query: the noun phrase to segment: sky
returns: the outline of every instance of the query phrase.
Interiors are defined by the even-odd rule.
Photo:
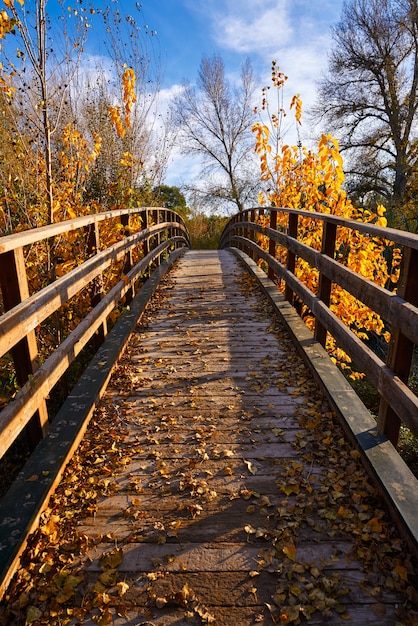
[[[142,26],[152,37],[153,50],[161,61],[162,77],[160,100],[162,108],[166,108],[184,81],[196,82],[202,56],[220,55],[224,61],[227,79],[233,84],[238,81],[242,64],[248,58],[251,62],[259,87],[255,104],[260,104],[262,87],[270,83],[272,59],[276,60],[278,66],[288,77],[284,93],[284,106],[289,105],[293,95],[300,94],[304,111],[308,111],[316,99],[316,83],[327,69],[327,58],[332,42],[332,26],[339,21],[344,0],[140,0],[84,0],[83,5],[105,9],[109,4],[121,9],[125,16],[131,14],[137,19],[140,11]],[[199,163],[183,155],[177,149],[173,153],[168,169],[165,183],[181,187],[199,173]],[[96,60],[105,58],[106,50],[93,28],[88,38],[85,50],[90,57],[92,72]],[[61,3],[56,0],[47,0],[47,13],[55,20],[61,13]],[[302,142],[308,145],[314,134],[305,114],[301,136]],[[34,16],[36,0],[25,0],[25,8]],[[11,37],[11,46],[16,45]],[[85,72],[89,64],[84,63]],[[71,0],[66,3],[71,7]]]
[[[220,54],[224,61],[227,75],[231,82],[237,79],[242,64],[246,58],[250,59],[261,88],[269,83],[271,62],[275,58],[279,67],[288,77],[285,89],[285,103],[290,101],[294,94],[300,93],[305,111],[309,109],[316,97],[316,83],[327,68],[327,58],[332,39],[331,27],[339,21],[344,0],[142,0],[141,4],[144,17],[150,29],[155,30],[162,61],[163,75],[163,86],[166,98],[178,88],[184,80],[195,82],[203,55],[211,56],[215,53]],[[191,161],[175,153],[167,174],[167,184],[178,185],[190,174]],[[312,135],[312,129],[302,127],[302,141]]]

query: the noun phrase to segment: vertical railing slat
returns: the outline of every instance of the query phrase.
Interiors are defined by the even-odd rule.
[[[131,249],[126,252],[124,261],[123,270],[123,274],[126,276],[133,266],[133,253]],[[129,213],[121,216],[120,220],[123,227],[123,231],[124,237],[128,237],[130,234],[130,230],[129,226],[130,218]],[[130,289],[126,292],[125,297],[125,304],[129,304],[132,300],[135,294],[133,284]]]
[[[100,237],[99,226],[97,222],[89,226],[85,227],[85,231],[87,239],[87,257],[96,254],[100,251]],[[94,307],[99,303],[103,296],[103,279],[102,276],[94,279],[91,284],[91,306]],[[98,349],[103,342],[108,332],[106,320],[99,328],[95,336],[95,341],[96,349]]]
[[[297,239],[298,227],[298,214],[289,213],[288,232],[289,236]],[[288,250],[287,261],[287,269],[294,274],[296,265],[296,255],[292,251]],[[290,286],[286,283],[285,292],[285,299],[293,305],[294,294]]]
[[[256,213],[255,209],[253,209],[249,211],[249,221],[253,223],[255,222],[256,218]],[[254,230],[250,230],[248,236],[250,240],[254,242],[255,240],[255,232]],[[252,248],[250,248],[249,251],[249,255],[251,259],[254,259],[254,252]]]
[[[334,259],[335,253],[335,246],[337,231],[337,226],[333,223],[325,221],[323,222],[322,243],[321,253]],[[327,307],[329,306],[331,293],[332,281],[327,277],[321,273],[319,277],[318,296]],[[321,345],[325,347],[327,334],[327,328],[317,320],[315,322],[315,330],[314,334],[315,338]]]
[[[394,327],[391,330],[391,339],[386,364],[404,383],[408,384],[414,350],[414,344],[406,336],[402,334],[398,328]],[[397,295],[409,302],[414,306],[418,306],[418,250],[406,247],[404,251],[400,276],[397,289]],[[378,419],[378,429],[396,446],[398,442],[401,420],[392,407],[382,398],[380,403]]]
[[[272,230],[276,230],[277,224],[277,211],[273,209],[270,209],[270,227]],[[269,256],[270,254],[274,259],[276,255],[276,242],[270,238],[269,241]],[[268,271],[268,276],[272,281],[275,276],[275,272],[271,266],[269,266]]]
[[[1,255],[1,262],[0,283],[5,311],[9,310],[29,297],[29,293],[23,249],[20,247]],[[22,387],[38,369],[38,349],[35,330],[32,330],[17,344],[11,350],[14,363],[17,382]],[[40,404],[37,412],[30,421],[27,427],[28,445],[33,449],[48,430],[48,412],[46,403],[44,399]]]

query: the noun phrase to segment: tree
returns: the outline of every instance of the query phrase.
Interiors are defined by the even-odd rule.
[[[254,168],[251,129],[253,123],[252,98],[255,88],[255,81],[253,71],[248,60],[242,66],[239,86],[233,89],[225,77],[225,68],[222,58],[215,54],[212,58],[202,57],[196,87],[186,82],[174,105],[174,119],[183,140],[183,153],[192,154],[202,158],[203,166],[201,178],[207,181],[205,192],[218,202],[234,203],[240,212],[253,195],[257,183],[253,173]]]
[[[9,0],[6,4],[11,13],[15,34],[18,39],[18,46],[14,60],[6,57],[6,65],[14,76],[20,107],[20,113],[26,115],[26,130],[32,131],[37,137],[38,151],[34,150],[33,144],[27,151],[27,155],[30,160],[37,159],[37,152],[43,156],[44,193],[47,207],[47,223],[54,222],[54,198],[53,151],[52,138],[59,128],[62,115],[66,108],[66,101],[71,87],[71,83],[79,65],[89,26],[88,11],[76,0],[74,8],[68,8],[68,12],[73,15],[76,22],[74,29],[69,26],[64,5],[62,17],[64,23],[63,32],[67,46],[65,51],[59,59],[52,45],[49,31],[51,27],[46,8],[46,0],[35,0],[34,15],[23,6],[23,0],[19,0],[20,8],[14,4],[14,0]],[[21,127],[22,121],[16,120],[16,128]]]
[[[417,111],[418,107],[418,15],[417,0],[349,0],[344,4],[341,20],[334,29],[334,42],[329,61],[329,73],[319,84],[319,96],[314,115],[324,120],[328,128],[338,129],[341,151],[346,151],[347,174],[350,190],[356,189],[356,195],[363,199],[374,198],[376,205],[383,198],[391,224],[409,230],[417,230],[418,193],[417,166],[418,140]]]
[[[337,140],[330,134],[322,135],[315,150],[309,150],[300,143],[296,146],[283,145],[281,127],[285,110],[271,112],[265,87],[262,106],[259,112],[261,121],[255,124],[256,150],[260,158],[262,189],[258,199],[261,205],[302,209],[307,213],[298,219],[298,240],[320,252],[322,241],[322,225],[309,217],[309,212],[327,213],[384,227],[387,223],[384,206],[378,206],[374,212],[354,206],[343,188],[344,179],[343,162]],[[336,260],[380,286],[393,286],[398,280],[400,255],[398,248],[390,248],[392,260],[388,260],[388,249],[385,242],[375,237],[341,228],[337,230],[335,249]],[[330,308],[360,339],[367,340],[371,333],[388,338],[384,322],[379,315],[334,282],[330,296]],[[299,256],[296,261],[295,274],[315,295],[319,292],[319,272]],[[343,368],[351,367],[351,359],[338,346],[334,338],[328,333],[326,339],[326,346],[332,358]],[[272,86],[282,93],[286,78],[273,61],[272,74]],[[310,310],[296,299],[295,303],[308,327],[314,329],[315,321]],[[295,110],[295,118],[297,126],[301,125],[302,104],[299,96],[293,96],[290,107]],[[286,229],[288,225],[286,214],[277,213],[277,229]],[[276,259],[285,264],[287,256],[287,249],[277,246]],[[258,235],[259,244],[268,250],[268,239],[263,235]],[[258,218],[263,225],[268,226],[270,218],[267,214]],[[353,371],[351,377],[359,377],[358,373]]]
[[[186,218],[190,215],[190,211],[187,206],[186,199],[178,187],[165,185],[156,186],[152,191],[158,205],[172,210],[177,212],[185,218]]]
[[[161,73],[158,41],[153,30],[146,25],[141,5],[137,3],[126,12],[122,2],[112,4],[96,11],[96,15],[105,32],[106,58],[111,66],[96,67],[96,71],[87,78],[81,73],[77,90],[76,117],[86,136],[94,130],[103,137],[102,150],[92,170],[86,194],[86,199],[94,199],[109,208],[118,205],[136,205],[145,203],[151,189],[160,184],[164,177],[172,144],[170,133],[172,127],[158,112],[158,101]],[[124,81],[124,77],[135,76],[134,82],[131,86],[134,97],[129,115],[130,119],[129,126],[123,123],[123,112],[121,106],[129,81]],[[127,154],[132,156],[129,169],[123,168]]]
[[[82,0],[74,0],[70,6],[63,0],[48,13],[47,0],[34,0],[29,10],[22,0],[5,0],[6,10],[1,13],[0,38],[6,36],[6,43],[0,50],[1,124],[0,135],[6,135],[18,150],[9,150],[3,142],[6,158],[0,175],[1,195],[8,204],[4,214],[4,229],[38,226],[78,214],[116,206],[139,205],[142,189],[160,184],[167,164],[169,144],[166,137],[161,138],[156,105],[160,72],[158,50],[153,32],[147,28],[139,2],[128,16],[116,0],[103,8],[93,8]],[[97,42],[103,36],[109,57],[89,56],[86,46],[87,33],[94,29]],[[17,151],[24,165],[19,184],[7,174],[10,158]],[[119,119],[123,135],[115,132],[115,120],[118,108],[123,112]],[[75,198],[69,213],[68,192]],[[129,125],[125,123],[127,105],[129,105]],[[81,165],[88,153],[95,156]],[[75,177],[71,185],[68,179],[70,171]],[[67,167],[67,157],[74,165],[74,169]],[[27,183],[30,176],[33,184]]]

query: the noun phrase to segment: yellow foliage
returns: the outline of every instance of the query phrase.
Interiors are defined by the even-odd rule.
[[[135,82],[135,71],[131,68],[126,67],[122,75],[123,100],[124,116],[124,122],[123,124],[121,113],[121,106],[114,106],[116,107],[109,106],[108,108],[110,119],[115,128],[117,135],[122,138],[126,135],[126,128],[131,127],[130,117],[135,101],[136,103]]]
[[[316,250],[321,250],[322,232],[322,223],[309,217],[309,212],[327,213],[384,227],[387,223],[384,206],[379,206],[376,212],[354,207],[343,188],[344,179],[343,162],[339,149],[338,141],[330,134],[323,134],[319,140],[315,152],[301,145],[291,146],[282,143],[277,120],[284,118],[282,109],[276,114],[270,114],[265,87],[263,91],[261,112],[268,112],[269,125],[260,121],[253,125],[256,142],[255,151],[260,157],[260,180],[266,184],[265,190],[259,194],[259,205],[300,209],[307,211],[306,217],[298,217],[298,239]],[[400,252],[392,249],[392,260],[390,276],[386,259],[387,242],[352,230],[338,228],[337,234],[335,258],[341,263],[379,285],[384,287],[389,281],[396,282],[399,271]],[[369,331],[386,336],[383,322],[379,316],[336,284],[332,287],[330,309],[362,339],[367,339]],[[315,294],[318,290],[318,271],[302,259],[297,259],[295,271],[296,276]],[[337,347],[333,338],[328,333],[327,348],[334,359],[343,367],[350,363],[349,357]],[[279,91],[283,88],[286,78],[273,63],[272,83]],[[295,110],[296,125],[301,125],[301,101],[298,93],[291,101],[290,108]],[[301,313],[306,324],[313,330],[315,321],[305,305],[301,305]],[[277,222],[279,228],[287,229],[287,215],[278,213]],[[277,246],[276,256],[282,262],[286,262],[286,251]],[[259,235],[258,242],[268,250],[268,238]],[[264,217],[258,220],[268,225],[268,218]]]
[[[116,132],[119,137],[124,137],[126,131],[123,126],[121,117],[120,112],[120,107],[115,107],[109,106],[108,109],[110,117],[111,122],[115,127]]]
[[[298,95],[293,96],[290,106],[291,110],[294,106],[295,108],[295,118],[298,124],[301,125],[302,107],[302,102],[300,96],[300,94],[296,94]]]
[[[134,104],[136,100],[135,85],[135,74],[133,68],[126,68],[122,76],[123,96],[124,105],[125,111],[125,123],[128,128],[130,125],[130,115]]]

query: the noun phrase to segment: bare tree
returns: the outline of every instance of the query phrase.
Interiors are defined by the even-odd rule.
[[[27,127],[31,127],[35,135],[39,137],[39,150],[43,155],[45,179],[44,184],[49,223],[54,222],[53,155],[52,137],[57,130],[62,114],[65,109],[71,83],[79,65],[89,26],[88,13],[79,0],[75,0],[74,8],[67,9],[63,6],[62,13],[65,50],[59,57],[50,37],[50,21],[46,9],[47,0],[36,0],[32,11],[24,7],[19,8],[13,2],[8,6],[13,16],[18,45],[14,59],[6,58],[6,67],[11,67],[18,90],[18,99],[20,106],[20,115],[25,114]],[[35,153],[33,147],[27,149],[27,158],[32,159]],[[73,29],[68,23],[68,11],[75,22]],[[21,120],[16,120],[16,129],[22,126]]]
[[[157,33],[147,26],[140,2],[131,7],[122,2],[113,2],[95,12],[104,28],[104,42],[108,66],[96,66],[87,81],[81,70],[77,92],[78,100],[76,104],[78,125],[82,127],[84,135],[88,136],[93,130],[103,137],[101,153],[94,166],[89,186],[89,193],[94,193],[101,204],[113,203],[113,199],[106,192],[108,185],[117,175],[118,164],[126,152],[134,156],[129,179],[124,180],[126,184],[136,192],[162,184],[167,167],[174,134],[172,123],[160,114],[158,100],[161,87],[161,62]],[[109,122],[108,109],[110,105],[118,104],[124,99],[121,76],[126,66],[133,69],[135,76],[135,103],[130,114],[130,126],[122,137],[117,137]]]
[[[417,0],[349,0],[344,4],[340,23],[334,29],[334,44],[330,55],[328,75],[320,82],[318,103],[313,111],[316,118],[326,122],[328,131],[336,129],[342,150],[347,152],[347,177],[352,190],[364,198],[371,195],[386,202],[394,224],[410,230],[417,227],[417,169],[418,123],[417,117],[418,99],[418,17]]]
[[[204,193],[219,202],[233,202],[240,211],[244,209],[247,201],[254,195],[256,171],[253,160],[253,140],[251,130],[253,124],[252,99],[255,88],[255,81],[252,68],[248,59],[242,67],[239,86],[233,89],[226,78],[223,60],[218,54],[210,58],[203,57],[199,70],[197,87],[186,82],[174,105],[174,118],[182,140],[182,151],[186,154],[193,154],[202,158],[203,168],[200,178],[206,181]]]

